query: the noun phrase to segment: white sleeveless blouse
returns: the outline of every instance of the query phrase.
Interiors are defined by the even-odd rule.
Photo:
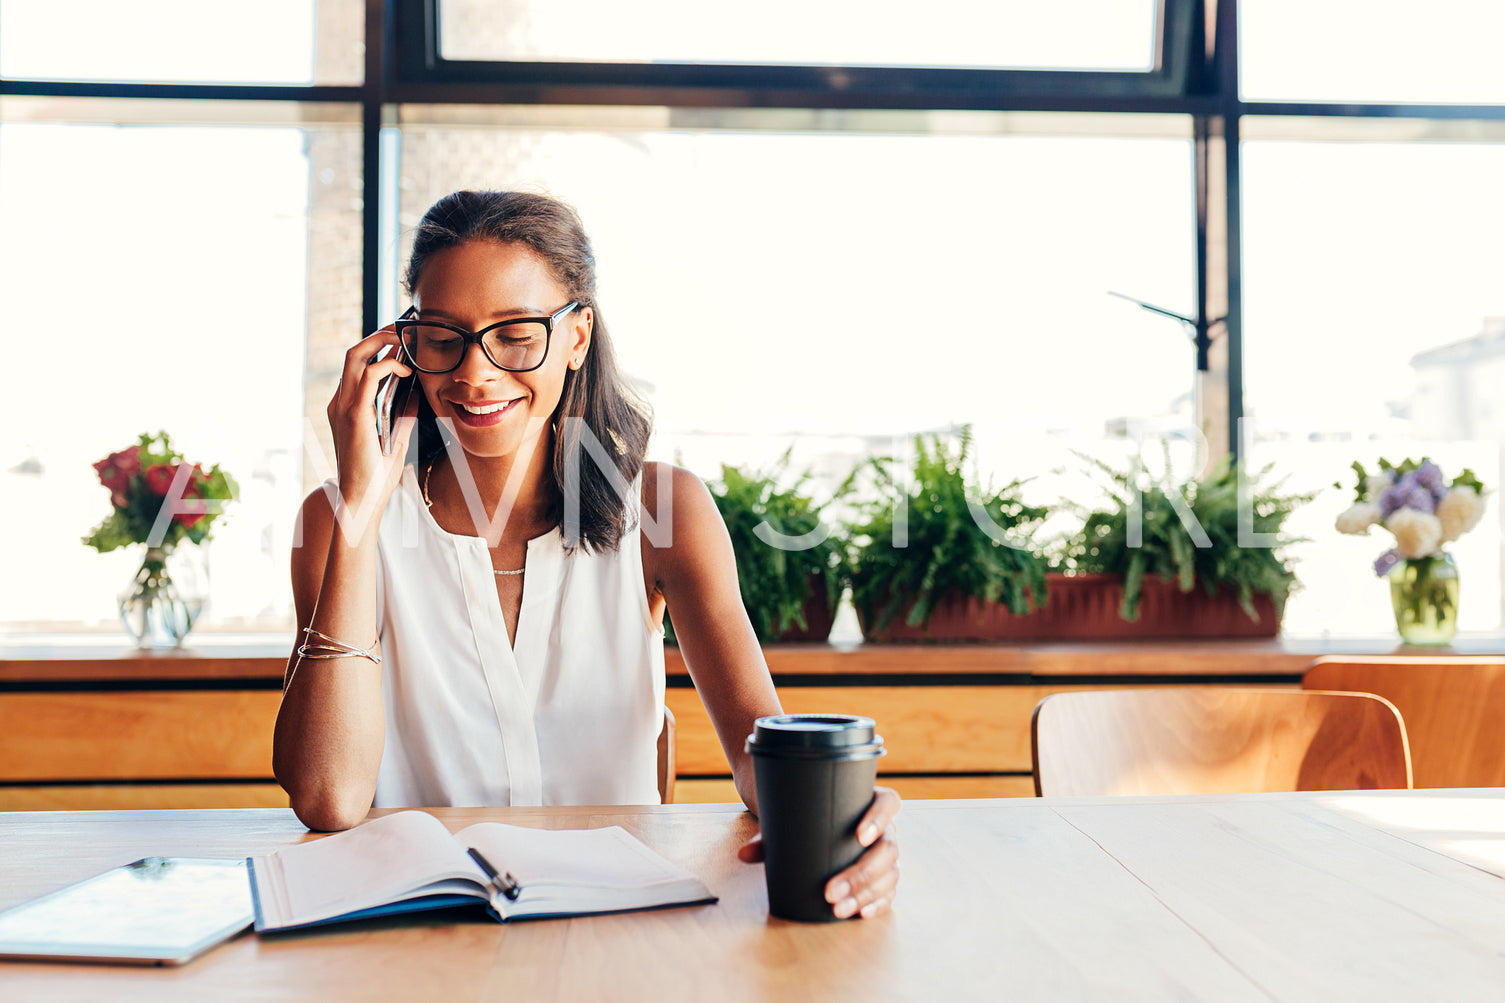
[[[514,643],[510,648],[485,539],[444,532],[432,518],[409,466],[388,504],[379,529],[377,595],[386,732],[373,807],[631,804],[657,803],[657,738],[662,727],[665,680],[662,630],[653,624],[644,590],[639,521],[634,517],[616,552],[565,554],[559,528],[528,542],[522,598]]]

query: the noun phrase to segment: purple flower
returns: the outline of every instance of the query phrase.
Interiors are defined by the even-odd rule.
[[[1388,518],[1397,508],[1401,507],[1399,485],[1392,485],[1381,492],[1378,499],[1382,518]]]
[[[1414,483],[1402,493],[1401,506],[1430,514],[1435,510],[1436,499],[1432,492],[1419,483]]]
[[[1431,491],[1416,481],[1415,471],[1404,476],[1396,483],[1382,492],[1379,499],[1382,517],[1386,519],[1397,510],[1401,508],[1409,508],[1430,514],[1435,510],[1436,500]]]
[[[1374,563],[1374,569],[1377,577],[1385,577],[1400,562],[1401,558],[1397,549],[1392,548],[1381,555]]]
[[[1424,459],[1417,469],[1407,476],[1412,478],[1432,495],[1434,502],[1446,494],[1450,486],[1439,467],[1429,459]]]

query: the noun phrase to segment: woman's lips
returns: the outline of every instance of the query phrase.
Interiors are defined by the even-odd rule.
[[[468,427],[489,427],[500,423],[506,414],[515,408],[521,397],[504,402],[461,402],[452,400],[448,401],[457,420]],[[467,404],[473,408],[486,408],[488,413],[478,414],[466,409]]]

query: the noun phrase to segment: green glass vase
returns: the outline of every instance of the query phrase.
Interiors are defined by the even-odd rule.
[[[1440,645],[1449,643],[1456,633],[1459,590],[1458,570],[1450,554],[1439,554],[1429,557],[1400,561],[1388,574],[1397,629],[1405,643],[1419,645]]]

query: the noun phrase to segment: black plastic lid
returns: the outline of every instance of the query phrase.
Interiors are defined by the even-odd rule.
[[[883,738],[875,733],[875,723],[871,718],[838,714],[789,714],[757,718],[754,732],[746,741],[746,750],[749,754],[782,758],[802,758],[837,759],[876,757],[885,754]]]

